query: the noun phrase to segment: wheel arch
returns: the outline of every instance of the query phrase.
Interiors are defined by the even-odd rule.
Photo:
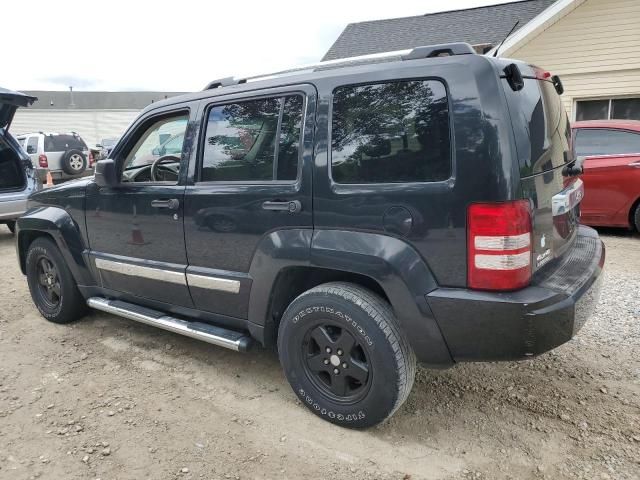
[[[252,262],[249,274],[253,280],[249,306],[249,321],[261,329],[261,341],[268,346],[274,345],[280,320],[289,303],[301,293],[320,284],[332,281],[345,281],[362,286],[376,293],[390,303],[400,325],[404,329],[419,360],[435,366],[450,365],[452,361],[450,353],[434,317],[426,301],[425,295],[438,286],[435,278],[421,256],[405,240],[381,234],[332,230],[293,229],[274,232],[263,239],[257,249]]]
[[[48,237],[56,244],[78,285],[89,285],[94,282],[83,254],[87,248],[81,234],[79,225],[73,219],[64,209],[57,207],[45,207],[32,210],[18,219],[16,226],[16,248],[21,270],[24,274],[26,270],[25,265],[28,248],[35,239],[41,237]]]
[[[638,197],[632,204],[630,210],[629,208],[628,217],[629,225],[632,229],[636,229],[635,220],[635,214],[636,210],[640,205],[640,197]]]

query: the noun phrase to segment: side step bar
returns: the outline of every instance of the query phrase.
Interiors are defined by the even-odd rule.
[[[253,339],[243,333],[225,329],[200,322],[183,320],[167,315],[162,312],[119,300],[111,300],[100,297],[91,297],[86,301],[89,307],[179,334],[204,341],[211,344],[242,352],[248,351]]]

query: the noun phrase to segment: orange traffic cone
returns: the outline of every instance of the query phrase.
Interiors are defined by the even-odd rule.
[[[52,176],[50,171],[48,169],[47,171],[46,178],[46,182],[45,186],[48,187],[50,187],[54,185]]]
[[[137,205],[133,204],[133,215],[131,233],[131,238],[128,243],[132,245],[143,245],[145,244],[142,232],[137,221],[137,213],[136,206]]]
[[[128,243],[132,245],[143,245],[145,244],[142,232],[139,227],[138,223],[133,223],[132,225],[131,234],[131,238],[129,242]]]

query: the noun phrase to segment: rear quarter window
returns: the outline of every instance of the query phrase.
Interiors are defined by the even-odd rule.
[[[335,182],[348,184],[434,182],[448,179],[451,174],[451,154],[448,101],[444,84],[436,80],[410,80],[361,85],[340,86],[334,90],[331,138],[332,157],[331,164],[332,177]]]

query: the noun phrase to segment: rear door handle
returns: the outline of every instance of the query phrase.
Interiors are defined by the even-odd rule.
[[[174,198],[170,199],[162,200],[152,200],[151,205],[152,207],[157,208],[164,208],[172,210],[177,210],[179,207],[180,203],[178,199]]]
[[[262,203],[262,208],[266,210],[287,211],[290,213],[297,213],[301,211],[302,207],[301,202],[297,200],[291,201],[266,201]]]

